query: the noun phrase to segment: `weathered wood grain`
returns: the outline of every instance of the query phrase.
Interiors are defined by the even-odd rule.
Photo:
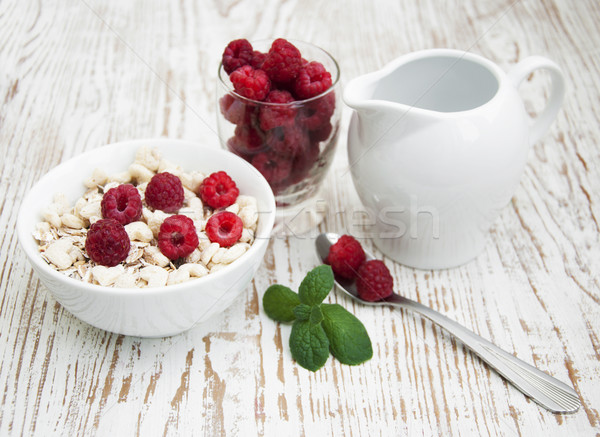
[[[77,0],[54,2],[0,0],[0,393],[0,435],[495,435],[598,435],[600,431],[600,231],[600,148],[600,64],[599,3],[593,0],[411,1],[400,2],[239,0],[162,2]],[[388,262],[401,292],[436,309],[560,379],[572,382],[584,405],[576,415],[553,415],[523,396],[445,332],[409,312],[360,306],[335,293],[327,299],[344,305],[363,321],[375,343],[373,360],[351,368],[331,359],[314,375],[294,364],[288,349],[289,326],[275,324],[264,315],[260,302],[265,288],[275,282],[297,286],[306,272],[316,264],[311,236],[272,240],[262,267],[250,287],[224,314],[180,336],[162,339],[143,339],[115,335],[90,327],[67,313],[42,287],[19,249],[14,231],[20,200],[36,180],[58,163],[81,152],[113,141],[160,136],[198,140],[217,146],[215,108],[216,67],[225,43],[237,37],[256,39],[276,36],[308,40],[328,49],[339,61],[344,81],[373,70],[410,51],[435,47],[452,47],[480,53],[507,69],[528,55],[543,54],[563,67],[569,88],[564,106],[548,135],[532,147],[519,189],[492,229],[484,253],[466,266],[444,271],[419,271]],[[323,197],[331,209],[317,231],[369,233],[348,173],[344,130]],[[520,90],[532,115],[543,106],[548,90],[548,78],[536,72]],[[350,110],[345,109],[343,123],[346,129]],[[364,244],[376,253],[368,238]]]

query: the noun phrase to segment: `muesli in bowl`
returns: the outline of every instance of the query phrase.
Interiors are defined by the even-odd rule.
[[[233,154],[220,148],[189,141],[168,139],[147,139],[114,143],[85,152],[56,166],[34,184],[22,201],[17,222],[17,232],[20,245],[37,276],[48,291],[64,308],[82,320],[96,327],[120,334],[148,337],[160,337],[178,334],[206,321],[224,311],[246,290],[261,265],[270,240],[276,212],[274,195],[265,178],[250,164]],[[108,219],[102,217],[102,199],[110,190],[128,184],[134,185],[133,190],[125,189],[128,195],[138,195],[147,208],[145,218],[143,207],[140,219],[124,225],[130,246],[125,259],[112,266],[103,266],[90,259],[84,244],[92,225]],[[156,148],[162,158],[162,173],[169,171],[180,179],[184,193],[184,204],[175,211],[165,212],[146,204],[150,175],[158,172],[158,168],[147,171],[131,164],[139,161],[140,147],[147,147],[151,155]],[[184,216],[193,222],[198,243],[189,254],[172,260],[159,249],[148,249],[159,242],[158,234],[167,217]],[[192,189],[212,173],[223,171],[234,181],[240,193],[230,206],[211,207]],[[212,245],[207,230],[209,219],[225,211],[242,219],[242,235],[228,247]],[[66,236],[61,255],[47,260],[51,244]],[[123,207],[124,214],[136,218],[137,212]],[[245,250],[234,262],[235,250]],[[105,180],[101,172],[93,172],[100,168],[109,177]],[[147,276],[141,272],[165,272]],[[222,230],[229,236],[228,224]],[[184,175],[195,175],[190,181]],[[36,287],[35,275],[31,286]]]
[[[143,146],[136,151],[135,159],[126,171],[108,175],[102,168],[96,168],[90,176],[83,181],[87,191],[71,206],[63,193],[56,193],[53,202],[43,210],[44,221],[37,223],[33,236],[38,241],[41,256],[51,267],[72,278],[99,285],[127,288],[153,287],[177,284],[215,272],[236,260],[246,252],[253,243],[258,220],[257,201],[253,196],[240,194],[236,184],[226,172],[221,170],[207,175],[197,170],[186,172],[179,166],[163,158],[158,150]]]

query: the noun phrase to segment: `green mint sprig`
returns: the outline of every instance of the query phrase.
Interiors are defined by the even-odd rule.
[[[293,322],[289,343],[292,356],[300,366],[315,372],[324,365],[328,358],[330,351],[342,364],[356,365],[371,359],[373,354],[371,341],[363,324],[352,314],[339,305],[322,303],[334,286],[334,277],[330,266],[322,265],[311,270],[301,282],[298,294],[285,286],[278,284],[271,285],[266,291],[263,297],[263,308],[268,316],[277,322]]]

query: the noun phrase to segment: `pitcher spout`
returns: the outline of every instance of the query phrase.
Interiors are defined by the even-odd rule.
[[[417,126],[423,124],[414,122],[430,118],[421,113],[413,112],[411,106],[381,98],[381,81],[386,72],[378,71],[354,78],[345,87],[343,97],[344,101],[348,106],[356,111],[356,122],[361,126],[359,130],[363,135],[380,135],[393,129],[402,129],[402,126]]]
[[[356,78],[350,81],[344,88],[343,99],[348,106],[357,111],[370,110],[374,109],[373,100],[374,93],[377,85],[377,77],[375,73],[370,73]]]

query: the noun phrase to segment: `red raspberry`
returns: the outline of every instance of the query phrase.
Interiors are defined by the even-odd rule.
[[[269,92],[271,87],[271,83],[266,73],[262,70],[258,70],[249,65],[244,65],[231,73],[230,78],[236,92],[240,95],[249,99],[261,101],[266,97]]]
[[[108,267],[112,267],[117,265],[126,259],[128,255],[130,247],[130,239],[122,224],[112,218],[99,220],[92,225],[87,233],[85,245],[86,251],[90,259],[96,263]]]
[[[292,185],[289,179],[285,179],[282,181],[274,184],[270,184],[271,188],[273,192],[276,196],[283,193],[284,191]],[[294,204],[287,201],[277,200],[276,206],[283,207],[291,206]],[[292,192],[287,194],[293,194]]]
[[[271,130],[266,133],[265,140],[266,145],[274,152],[276,153],[278,149],[282,151],[285,147],[285,139],[284,134],[283,127],[277,127]]]
[[[293,169],[290,182],[295,184],[305,179],[309,174],[312,168],[316,167],[319,161],[320,149],[318,143],[311,143],[303,153],[295,157],[292,166]]]
[[[308,146],[310,141],[307,133],[304,129],[296,125],[290,125],[278,127],[267,132],[265,141],[268,146],[283,158],[290,158],[304,153]]]
[[[358,270],[356,284],[358,296],[364,300],[373,302],[384,299],[392,294],[393,290],[393,279],[386,265],[381,260],[372,260],[364,263]]]
[[[253,58],[253,49],[250,43],[245,39],[238,39],[230,42],[227,46],[222,56],[222,62],[225,72],[229,75],[239,67],[249,64]]]
[[[184,199],[184,193],[182,183],[178,177],[168,172],[163,172],[153,176],[147,186],[145,193],[145,200],[148,206],[156,210],[157,209],[169,213],[177,212],[183,205]]]
[[[335,93],[332,92],[302,105],[302,110],[297,116],[298,124],[310,130],[319,130],[324,124],[328,123],[335,110]]]
[[[239,98],[230,94],[225,94],[219,101],[220,110],[226,120],[234,124],[238,125],[250,123],[252,116],[255,111],[256,107],[247,104]]]
[[[109,189],[103,196],[101,204],[102,217],[106,219],[113,219],[124,225],[139,220],[142,214],[142,199],[137,189],[132,184],[122,184],[117,187]]]
[[[262,131],[256,129],[248,124],[236,126],[234,132],[238,148],[246,153],[252,154],[260,152],[264,146],[264,140]]]
[[[265,152],[257,155],[252,159],[251,163],[265,178],[268,181],[272,188],[276,185],[281,183],[290,175],[292,168],[291,161],[280,157],[274,153],[270,152]]]
[[[254,52],[253,50],[252,60],[251,58],[250,64],[253,68],[257,69],[261,69],[265,59],[266,59],[267,55],[268,54],[264,53],[255,50]]]
[[[267,74],[272,81],[280,83],[285,83],[293,81],[297,76],[302,66],[302,58],[299,50],[292,44],[286,40],[279,38],[273,42],[266,58],[263,63],[262,68]]]
[[[318,129],[312,130],[308,133],[312,142],[319,142],[327,140],[330,136],[333,130],[332,124],[328,121],[322,124]]]
[[[359,267],[366,261],[366,255],[361,245],[356,239],[349,235],[342,235],[335,244],[330,247],[327,259],[327,263],[331,266],[334,273],[342,277],[350,279],[356,277]]]
[[[199,188],[197,193],[204,203],[208,204],[211,208],[223,208],[232,205],[236,200],[239,194],[239,190],[234,182],[227,173],[223,171],[212,173],[212,174],[205,178]]]
[[[266,131],[285,124],[293,122],[297,112],[297,108],[293,105],[288,104],[294,101],[293,96],[288,91],[282,90],[271,90],[263,102],[271,104],[261,106],[259,114],[259,118],[260,128]]]
[[[294,84],[294,94],[300,99],[307,99],[318,95],[324,92],[330,88],[332,84],[331,74],[327,71],[321,63],[314,61],[309,63],[300,70]]]
[[[249,161],[255,154],[259,153],[265,149],[265,144],[264,144],[262,131],[257,130],[248,125],[244,125],[242,126],[237,126],[235,130],[235,135],[227,140],[227,145],[228,149],[239,156]]]
[[[174,215],[166,218],[160,227],[158,237],[158,246],[162,254],[172,260],[175,260],[186,256],[192,253],[198,246],[199,242],[193,220],[186,216],[182,215]]]
[[[235,135],[227,140],[227,146],[228,150],[244,159],[249,162],[253,159],[254,153],[249,152],[244,144],[243,145],[239,139]]]
[[[235,214],[228,211],[222,211],[210,217],[207,221],[205,231],[210,241],[218,243],[222,247],[229,247],[236,243],[241,237],[243,229],[243,221]]]

